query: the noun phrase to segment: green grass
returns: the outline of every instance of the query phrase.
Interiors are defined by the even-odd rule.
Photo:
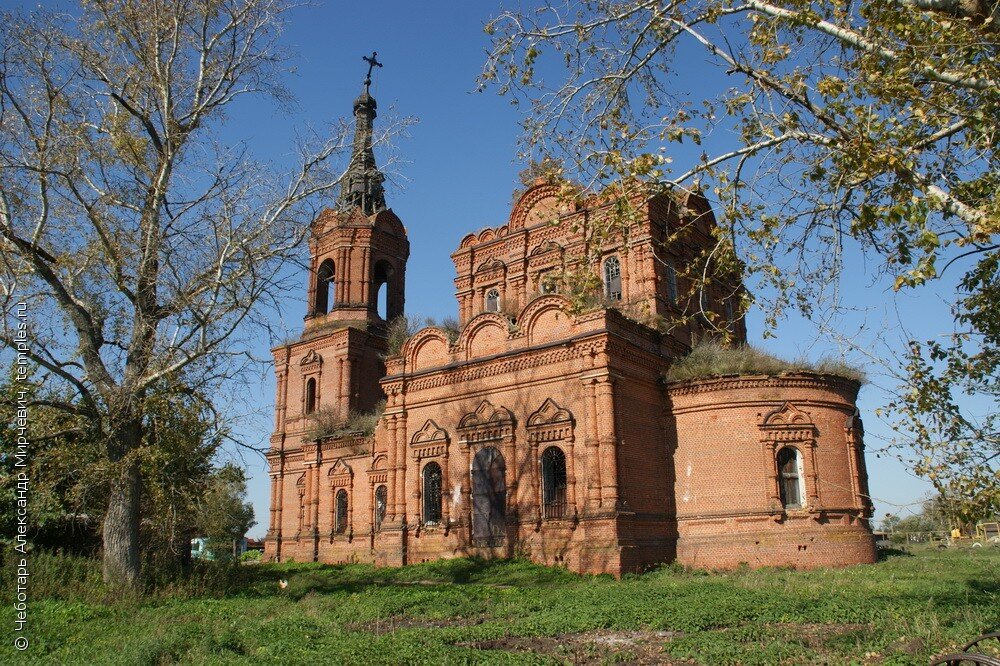
[[[715,574],[670,567],[617,581],[605,576],[582,576],[521,561],[453,560],[382,570],[366,565],[328,566],[309,564],[245,565],[221,578],[222,587],[201,581],[196,595],[183,586],[159,589],[144,601],[119,601],[108,604],[93,600],[93,572],[75,571],[85,582],[41,585],[30,606],[30,649],[16,654],[9,639],[0,649],[0,662],[73,664],[256,663],[598,663],[630,660],[642,650],[667,663],[737,664],[822,663],[926,664],[931,655],[948,651],[984,631],[1000,627],[1000,548],[929,551],[895,556],[873,565],[833,571],[747,570]],[[614,637],[645,631],[642,645],[628,643],[574,645],[575,635]],[[3,621],[10,628],[14,617],[5,591]],[[520,645],[519,651],[501,649],[506,641]],[[488,641],[493,649],[478,649],[471,644]],[[288,588],[280,589],[278,579],[288,579]]]

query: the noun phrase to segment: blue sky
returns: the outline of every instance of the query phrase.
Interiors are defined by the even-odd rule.
[[[384,67],[375,71],[372,93],[378,99],[380,116],[414,116],[419,120],[399,142],[397,152],[404,161],[393,175],[398,184],[388,188],[387,201],[407,226],[412,251],[407,269],[406,312],[440,318],[456,313],[451,254],[466,232],[505,223],[519,171],[525,167],[516,161],[519,111],[494,91],[474,92],[488,42],[481,25],[499,8],[494,2],[411,2],[375,0],[367,2],[323,2],[291,12],[282,41],[293,50],[294,71],[285,83],[297,100],[290,110],[257,100],[241,102],[231,110],[220,135],[225,141],[245,140],[256,157],[277,167],[292,164],[295,134],[308,125],[317,128],[350,115],[351,103],[360,90],[366,67],[360,58],[376,49]],[[947,309],[935,290],[897,297],[881,281],[870,277],[862,257],[854,254],[842,287],[859,311],[835,323],[837,330],[851,334],[860,329],[857,339],[873,350],[883,344],[899,350],[898,311],[913,331],[923,338],[947,328]],[[928,494],[930,486],[915,478],[889,456],[875,457],[872,452],[892,432],[872,413],[887,400],[876,385],[864,388],[860,401],[869,449],[869,470],[877,517]],[[747,318],[751,341],[786,357],[839,355],[834,343],[819,336],[811,323],[793,317],[778,328],[778,338],[761,339],[762,313],[753,310]],[[237,432],[248,444],[265,447],[270,434],[275,382],[269,368],[245,390],[251,412],[240,421]],[[245,456],[251,475],[249,487],[258,523],[250,535],[262,536],[268,521],[269,485],[263,458]],[[719,82],[719,74],[694,48],[678,54],[694,91]],[[307,277],[303,273],[300,290],[289,294],[281,318],[291,333],[301,330]],[[697,155],[686,148],[671,151],[678,169],[691,164]],[[3,6],[29,8],[38,3],[0,2]],[[264,342],[256,353],[269,356]]]

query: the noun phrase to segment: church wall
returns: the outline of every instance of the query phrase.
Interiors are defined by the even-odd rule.
[[[579,378],[579,359],[568,359],[537,368],[503,373],[461,383],[458,394],[454,383],[407,391],[407,464],[414,468],[410,478],[416,486],[423,466],[432,459],[446,467],[446,486],[443,493],[451,523],[446,531],[442,525],[413,529],[408,541],[408,560],[417,562],[438,557],[474,554],[492,554],[491,549],[474,546],[472,540],[470,481],[471,459],[484,446],[494,446],[504,455],[509,493],[509,536],[502,555],[511,555],[528,552],[549,563],[562,563],[574,544],[582,539],[582,534],[573,529],[571,514],[583,510],[583,485],[580,470],[586,469],[581,434],[576,434],[571,448],[564,438],[534,445],[526,420],[550,399],[576,419],[575,431],[579,433],[585,426],[581,382]],[[548,445],[558,445],[572,459],[566,462],[574,468],[573,490],[565,519],[544,519],[539,512],[540,481],[539,456]],[[486,400],[494,408],[510,410],[514,420],[510,432],[497,439],[482,440],[469,446],[462,442],[468,435],[459,426],[463,419],[481,407]],[[415,460],[412,439],[430,419],[448,434],[447,456]],[[421,522],[421,505],[417,489],[407,486],[407,517],[412,526]],[[422,379],[433,384],[432,375]]]
[[[724,568],[746,563],[752,566],[793,566],[802,568],[874,561],[874,543],[867,523],[868,509],[861,495],[862,477],[857,461],[862,454],[848,435],[848,426],[853,420],[858,385],[847,380],[811,375],[775,377],[746,377],[690,382],[670,387],[670,396],[677,446],[674,459],[679,533],[677,557],[680,562],[689,566]],[[786,445],[800,451],[799,482],[802,508],[787,508],[782,505],[776,455]]]
[[[676,547],[676,523],[672,514],[674,490],[670,440],[665,428],[664,393],[659,377],[666,364],[663,356],[652,352],[649,341],[644,345],[619,339],[608,347],[614,380],[618,491],[620,516],[617,521],[617,536],[622,546],[622,571],[638,571],[673,560]]]

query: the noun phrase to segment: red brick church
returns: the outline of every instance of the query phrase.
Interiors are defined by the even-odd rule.
[[[460,331],[425,328],[407,340],[398,354],[388,354],[387,323],[404,312],[404,285],[409,246],[405,227],[387,203],[370,141],[377,104],[366,89],[353,105],[356,122],[354,153],[336,210],[324,210],[311,225],[308,312],[300,339],[273,350],[277,380],[276,421],[270,449],[271,504],[265,557],[283,561],[360,562],[395,565],[467,555],[525,557],[577,571],[619,574],[670,562],[705,568],[780,565],[811,567],[871,562],[875,557],[856,381],[826,375],[728,376],[668,383],[664,372],[704,334],[704,317],[664,333],[635,319],[671,321],[685,308],[681,266],[710,242],[713,215],[705,199],[661,194],[639,202],[641,213],[625,232],[594,246],[593,228],[612,206],[598,197],[570,203],[556,185],[538,183],[519,196],[506,223],[467,235],[454,253]],[[561,293],[559,276],[586,266],[601,280],[602,306],[582,310]],[[373,433],[358,432],[315,436],[316,415],[373,411],[386,401]],[[737,342],[747,338],[743,321],[732,316],[739,279],[703,295],[701,304],[726,322]],[[670,240],[680,224],[693,231],[681,243]]]

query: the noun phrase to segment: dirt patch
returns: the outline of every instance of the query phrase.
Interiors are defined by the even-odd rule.
[[[484,623],[484,618],[473,618],[469,619],[458,617],[452,618],[432,619],[409,617],[395,617],[369,622],[348,624],[346,628],[351,631],[359,631],[377,635],[390,634],[398,630],[413,629],[431,629],[451,627],[465,627],[477,625]]]
[[[663,645],[681,633],[665,631],[620,631],[600,630],[590,632],[567,634],[551,637],[511,637],[471,643],[460,643],[460,645],[481,650],[495,650],[513,652],[526,652],[548,656],[573,664],[603,664],[609,662],[635,664],[688,664],[693,662],[672,660],[663,651]]]

